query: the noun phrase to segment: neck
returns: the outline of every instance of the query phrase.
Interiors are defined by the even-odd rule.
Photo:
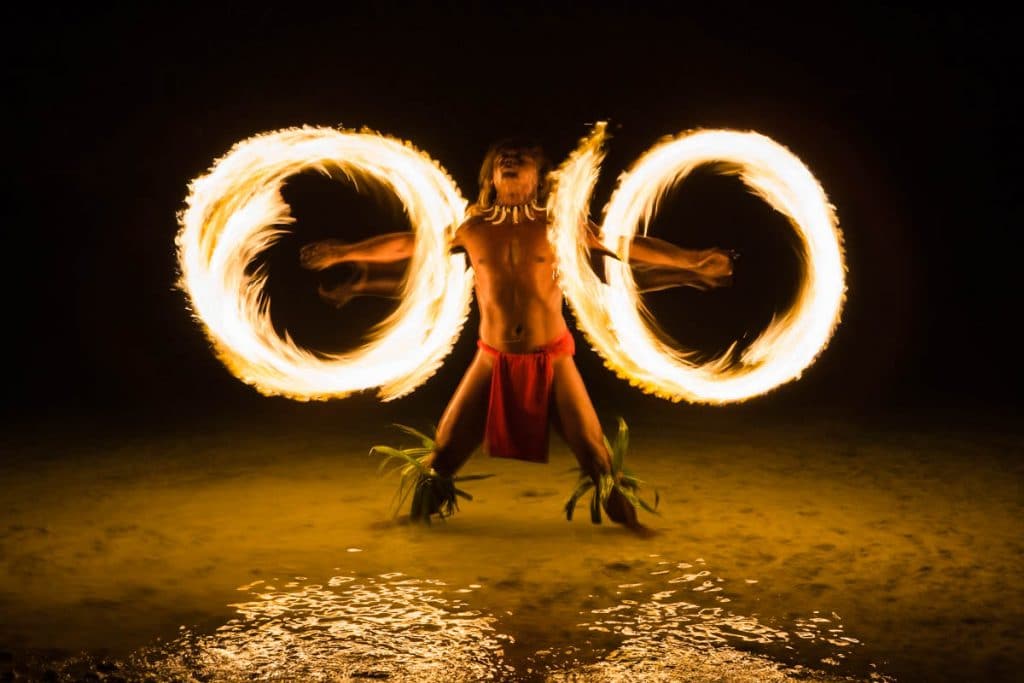
[[[512,191],[508,191],[498,192],[496,199],[497,204],[508,207],[525,205],[535,198],[535,193],[531,192],[510,190]]]

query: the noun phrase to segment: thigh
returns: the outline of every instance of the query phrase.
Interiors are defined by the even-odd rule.
[[[486,425],[493,358],[484,352],[478,351],[442,415],[437,432],[437,450],[434,462],[434,468],[449,475],[457,470],[481,443]]]
[[[553,407],[554,411],[553,422],[561,436],[583,465],[592,465],[595,460],[604,461],[608,458],[604,444],[604,435],[597,415],[582,379],[571,356],[566,356],[556,359],[554,364]]]

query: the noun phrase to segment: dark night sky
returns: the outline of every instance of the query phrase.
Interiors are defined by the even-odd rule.
[[[219,10],[43,10],[6,17],[13,41],[4,45],[9,141],[16,153],[8,167],[7,336],[20,357],[8,372],[8,415],[236,407],[291,410],[282,399],[264,399],[228,375],[213,357],[176,290],[173,241],[188,182],[237,141],[263,131],[302,124],[364,126],[414,141],[446,167],[468,197],[475,193],[475,174],[486,144],[509,133],[529,132],[542,140],[557,163],[593,121],[607,117],[615,127],[594,212],[599,211],[616,175],[659,137],[699,126],[758,130],[791,148],[814,171],[837,207],[846,240],[850,292],[843,323],[829,348],[801,380],[757,401],[766,406],[848,409],[969,401],[1006,409],[1019,403],[1016,345],[1006,323],[1019,312],[1014,234],[1021,226],[1014,187],[1020,172],[1009,157],[1010,86],[1019,82],[1019,68],[1005,19],[972,3],[955,10],[906,10],[863,3],[850,15],[834,9],[776,14],[730,5],[714,12],[659,14],[622,6],[579,17],[520,7],[504,16],[451,10],[441,14],[356,11],[317,16],[310,7]],[[728,180],[699,176],[679,190],[659,233],[688,246],[738,246],[744,253],[734,290],[655,301],[670,333],[713,349],[737,329],[757,330],[759,309],[784,293],[786,229]],[[282,314],[313,338],[339,326],[292,261],[302,241],[327,235],[360,237],[378,230],[351,219],[365,208],[340,184],[303,178],[295,182],[296,235],[277,249]],[[467,329],[446,369],[408,401],[430,410],[451,391],[474,343]],[[599,402],[636,394],[584,350],[578,361]],[[368,303],[356,315],[380,315],[380,303]],[[755,306],[748,297],[774,291]]]

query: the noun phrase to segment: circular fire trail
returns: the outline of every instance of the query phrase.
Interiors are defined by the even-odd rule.
[[[550,236],[558,256],[562,287],[580,325],[610,369],[644,391],[674,401],[725,403],[746,400],[799,377],[826,345],[838,323],[845,296],[845,269],[841,236],[834,211],[818,181],[797,157],[773,140],[755,133],[720,130],[695,131],[667,140],[648,150],[621,180],[604,212],[601,235],[603,244],[622,260],[606,259],[607,286],[588,266],[588,249],[584,236],[589,202],[603,156],[604,124],[599,124],[556,173],[556,188],[549,199]],[[739,177],[745,185],[788,219],[802,244],[804,273],[795,302],[787,312],[776,315],[769,325],[737,358],[734,345],[713,362],[696,363],[693,351],[677,350],[662,342],[653,321],[646,315],[628,264],[630,242],[641,224],[645,233],[659,201],[696,167],[711,163]]]
[[[185,208],[179,215],[177,242],[181,286],[220,358],[233,374],[266,395],[281,395],[300,400],[337,398],[375,387],[384,401],[409,393],[431,376],[451,349],[468,315],[473,274],[465,268],[462,255],[449,256],[448,243],[463,219],[466,203],[451,179],[437,163],[407,143],[367,131],[356,132],[304,126],[260,135],[238,143],[204,175],[192,181]],[[286,333],[283,337],[274,330],[263,290],[267,274],[253,267],[254,260],[294,222],[279,190],[290,176],[312,169],[326,174],[341,172],[354,184],[375,183],[395,193],[403,205],[416,234],[416,245],[397,310],[377,327],[364,346],[346,354],[317,354],[298,347]]]

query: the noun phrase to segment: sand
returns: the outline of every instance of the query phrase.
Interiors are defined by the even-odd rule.
[[[452,520],[425,528],[394,523],[389,505],[395,482],[378,478],[369,445],[404,441],[383,419],[299,423],[229,420],[118,434],[109,428],[26,428],[7,433],[0,468],[0,675],[171,680],[362,680],[877,680],[1015,680],[1024,666],[1024,553],[1021,443],[1013,428],[873,427],[836,420],[715,417],[672,406],[660,414],[632,415],[632,467],[661,492],[660,516],[644,517],[659,535],[642,540],[613,525],[590,525],[584,506],[570,523],[561,511],[575,478],[572,456],[555,440],[548,466],[474,457],[463,472],[496,474],[465,485],[475,495]]]

